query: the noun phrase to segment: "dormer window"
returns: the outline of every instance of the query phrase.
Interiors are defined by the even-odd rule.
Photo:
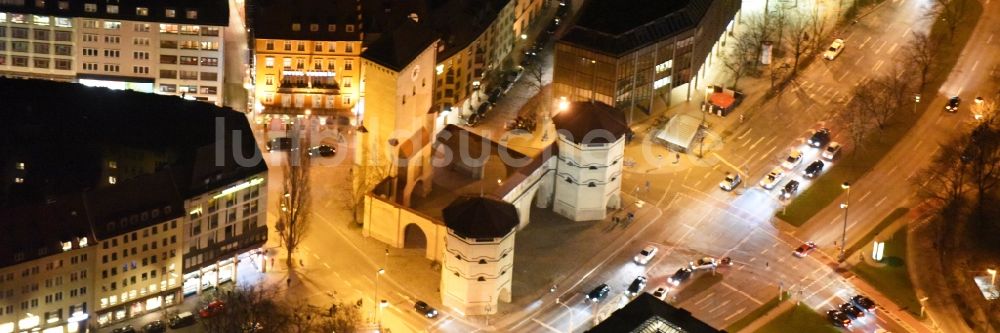
[[[25,163],[23,162],[20,162],[16,163],[16,169],[20,170],[24,170],[25,168]]]
[[[85,3],[84,6],[84,11],[89,13],[93,13],[97,11],[97,5],[93,3]]]
[[[172,9],[165,9],[165,16],[168,18],[172,18],[176,17],[176,10]]]
[[[328,24],[327,30],[329,31],[327,32],[336,32],[336,24]]]
[[[350,24],[347,24],[345,28],[346,32],[354,32],[354,25]]]
[[[113,161],[108,161],[108,167],[111,169],[116,169],[117,167],[117,162],[112,160]]]
[[[300,31],[301,29],[301,24],[299,23],[293,23],[291,27],[292,31]]]
[[[145,7],[137,7],[136,10],[136,15],[139,16],[148,16],[148,13],[149,9]]]
[[[319,31],[319,25],[317,24],[310,24],[310,30],[311,32],[315,32]]]
[[[45,6],[45,1],[43,0],[36,0],[35,2],[35,6],[38,8],[44,8]]]
[[[15,177],[14,180],[14,182],[19,184],[24,182],[24,178],[19,177]]]
[[[117,14],[119,13],[119,9],[118,5],[110,5],[110,4],[106,6],[106,12],[109,14]]]
[[[198,14],[197,10],[187,10],[186,13],[186,18],[189,19],[196,19],[198,18]]]
[[[62,250],[64,251],[68,251],[72,249],[72,242],[68,241],[64,242],[62,242]]]
[[[117,180],[117,178],[113,176],[109,176],[108,179],[108,183],[111,184],[116,184]]]
[[[83,237],[79,240],[78,245],[81,248],[88,246],[88,239],[85,237]]]
[[[69,9],[69,2],[67,1],[59,1],[58,4],[58,9],[64,11]]]

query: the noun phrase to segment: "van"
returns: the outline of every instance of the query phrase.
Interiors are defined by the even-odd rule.
[[[190,312],[183,312],[176,315],[169,320],[169,324],[168,326],[172,329],[188,326],[195,324],[195,316]]]

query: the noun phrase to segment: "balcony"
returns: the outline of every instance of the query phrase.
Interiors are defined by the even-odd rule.
[[[278,88],[278,93],[291,94],[320,94],[339,95],[339,86],[336,82],[314,81],[297,82],[289,81],[283,81]]]

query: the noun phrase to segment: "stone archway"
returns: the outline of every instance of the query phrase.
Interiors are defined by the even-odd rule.
[[[415,223],[409,223],[404,229],[404,237],[403,242],[404,248],[427,248],[427,239],[426,235],[422,229]]]
[[[512,297],[510,288],[506,287],[504,288],[503,288],[499,291],[498,300],[502,302],[509,303],[511,302]]]
[[[615,193],[610,196],[609,197],[606,203],[605,208],[610,209],[617,209],[621,207],[622,206],[621,199],[621,194],[619,193]]]

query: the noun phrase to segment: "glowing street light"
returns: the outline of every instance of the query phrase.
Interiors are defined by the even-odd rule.
[[[558,104],[558,110],[560,111],[564,111],[568,109],[569,107],[569,103],[566,97],[565,96],[561,96],[559,101]]]
[[[840,186],[847,191],[847,196],[845,202],[841,206],[844,210],[844,216],[842,238],[840,246],[841,251],[839,256],[838,261],[842,263],[846,258],[846,232],[848,215],[848,211],[850,195],[850,187],[851,187],[849,182],[845,182]]]
[[[987,274],[988,272],[991,276],[991,285],[994,285],[995,287],[995,280],[997,272],[997,270],[995,269],[987,269]]]

